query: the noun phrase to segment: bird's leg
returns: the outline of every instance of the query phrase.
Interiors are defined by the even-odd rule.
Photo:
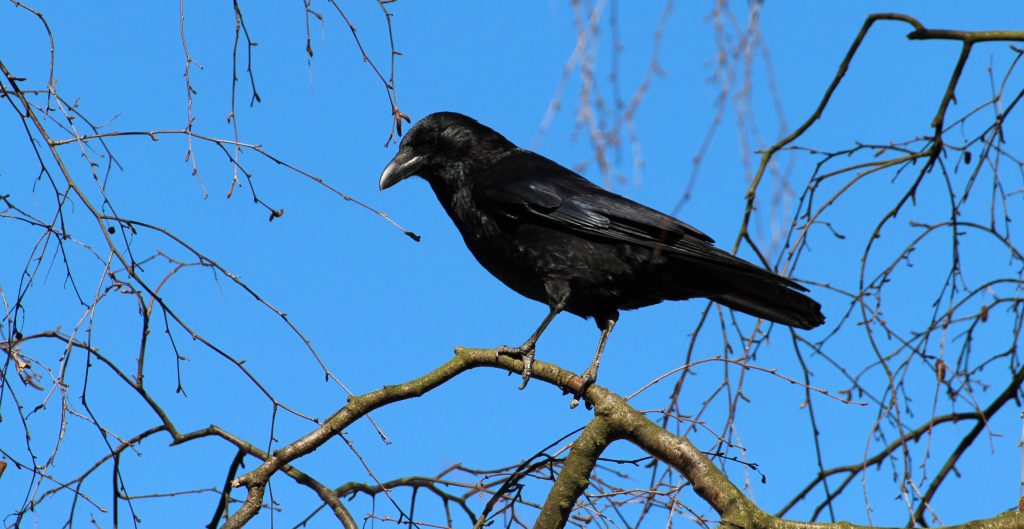
[[[541,335],[557,314],[566,308],[571,291],[568,282],[562,279],[550,279],[545,281],[544,287],[548,297],[549,313],[544,319],[536,330],[524,344],[517,348],[502,346],[498,348],[498,355],[502,354],[522,357],[524,365],[523,376],[523,382],[519,389],[524,389],[528,383],[532,373],[532,365],[535,353],[535,344]]]
[[[523,382],[519,389],[521,390],[526,387],[532,374],[532,365],[535,354],[535,345],[539,338],[546,328],[563,307],[561,305],[551,307],[550,312],[541,323],[534,333],[519,347],[511,347],[504,345],[497,347],[497,354],[510,356],[521,357],[524,363],[523,374]]]
[[[601,331],[601,335],[595,355],[591,363],[581,376],[582,381],[579,390],[570,403],[570,408],[574,408],[578,405],[581,398],[588,388],[596,381],[597,377],[599,364],[608,338],[617,320],[617,312],[613,316],[599,319],[598,324]],[[592,406],[587,402],[588,409]]]

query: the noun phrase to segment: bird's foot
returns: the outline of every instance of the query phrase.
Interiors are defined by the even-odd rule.
[[[581,379],[580,389],[574,396],[570,403],[570,408],[573,409],[578,406],[579,403],[583,396],[592,384],[596,381],[597,375],[597,370],[595,366],[591,364],[583,373],[580,377]],[[593,405],[588,401],[584,401],[587,410],[592,409]]]
[[[520,357],[524,364],[522,376],[523,376],[523,381],[519,389],[522,390],[526,387],[532,375],[532,366],[535,354],[535,344],[528,341],[519,347],[512,347],[504,345],[497,347],[497,356],[506,355],[504,356]]]

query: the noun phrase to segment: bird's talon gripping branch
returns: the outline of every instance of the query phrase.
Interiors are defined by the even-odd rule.
[[[499,346],[496,350],[496,355],[500,357],[502,355],[521,358],[523,362],[523,382],[519,389],[525,389],[532,375],[532,366],[535,354],[535,341],[531,339],[519,347],[512,347],[505,345]]]
[[[578,406],[584,395],[591,385],[596,381],[597,371],[592,363],[580,376],[581,382],[579,390],[575,393],[573,398],[570,403],[570,408],[573,409]],[[592,409],[592,405],[589,401],[584,401],[587,409]]]
[[[496,357],[505,356],[520,357],[524,354],[522,347],[513,347],[505,345],[500,345],[496,350]]]
[[[529,352],[523,355],[523,362],[524,366],[523,371],[523,381],[518,390],[522,390],[526,387],[532,375],[532,366],[535,353],[535,350],[531,348]]]

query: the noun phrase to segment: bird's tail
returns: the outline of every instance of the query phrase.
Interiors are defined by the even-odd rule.
[[[806,329],[817,327],[825,322],[825,318],[821,311],[820,304],[783,283],[783,278],[771,275],[749,274],[744,280],[728,282],[736,289],[729,293],[710,296],[712,300],[739,311],[785,325]]]

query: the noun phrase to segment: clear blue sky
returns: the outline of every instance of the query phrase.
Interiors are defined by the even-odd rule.
[[[253,172],[259,198],[286,213],[272,223],[244,185],[227,200],[232,170],[220,149],[197,143],[198,174],[210,196],[204,198],[181,137],[111,139],[108,143],[124,169],[111,172],[107,193],[121,216],[165,227],[235,273],[300,327],[333,372],[356,394],[415,378],[441,364],[457,345],[488,347],[523,342],[547,310],[505,288],[474,261],[427,186],[415,179],[380,194],[376,180],[396,148],[384,146],[389,127],[386,95],[331,6],[313,3],[326,22],[311,20],[313,59],[305,51],[306,23],[299,3],[243,4],[261,102],[250,109],[248,81],[240,61],[237,112],[239,137],[383,211],[424,238],[417,244],[374,215],[249,151],[241,160]],[[512,7],[484,2],[426,3],[403,0],[386,5],[394,13],[399,107],[415,120],[437,110],[461,111],[569,167],[592,156],[584,133],[573,133],[579,72],[566,83],[562,109],[538,144],[533,142],[576,40],[570,2],[550,1]],[[589,411],[568,409],[568,398],[543,383],[518,392],[519,377],[478,369],[417,400],[389,407],[373,415],[394,443],[385,446],[365,421],[347,433],[379,479],[434,474],[453,463],[485,468],[515,463],[588,421]],[[41,3],[55,38],[55,77],[60,93],[106,130],[182,129],[188,119],[177,2]],[[659,59],[665,75],[656,77],[635,119],[645,167],[637,180],[627,146],[617,164],[627,178],[612,182],[614,190],[665,212],[674,209],[689,180],[693,159],[715,115],[714,36],[708,6],[678,1],[668,21]],[[867,13],[896,8],[933,28],[1020,29],[1024,13],[1013,1],[943,2],[768,2],[762,14],[763,37],[772,58],[778,93],[790,130],[813,110]],[[799,144],[820,149],[846,148],[857,140],[884,144],[925,134],[958,53],[953,42],[907,42],[908,26],[892,22],[875,29],[822,120]],[[194,268],[167,285],[163,295],[200,333],[238,357],[282,401],[308,415],[324,418],[343,404],[345,395],[323,372],[296,335],[231,283]],[[215,423],[263,447],[270,441],[271,405],[237,370],[174,327],[186,397],[175,393],[175,362],[161,323],[153,328],[146,376],[182,431]],[[749,373],[735,432],[768,481],[752,480],[751,496],[773,513],[817,472],[801,389],[764,374]],[[599,383],[624,396],[682,363],[692,325],[705,303],[693,300],[624,313],[608,345]],[[963,477],[947,481],[936,502],[945,524],[990,516],[1016,505],[1020,475],[1019,419],[1007,408],[957,466]],[[231,139],[228,122],[234,19],[230,4],[185,3],[185,33],[192,58],[194,131]],[[730,104],[701,167],[693,197],[677,215],[731,248],[741,220],[749,167],[739,137],[735,104]],[[219,486],[234,449],[215,439],[171,448],[157,435],[121,462],[129,494],[144,494]],[[853,291],[867,235],[859,219],[889,208],[866,187],[830,218],[848,231],[846,241],[822,240],[800,263],[795,276]],[[0,193],[40,217],[52,213],[52,192],[34,179],[39,168],[14,112],[6,103],[0,121]],[[0,5],[0,60],[30,88],[44,88],[50,47],[38,19],[9,4]],[[866,433],[878,410],[816,398],[827,466],[854,463],[878,446]],[[28,298],[22,333],[73,328],[84,313],[50,250]],[[96,366],[90,371],[88,404],[102,423],[127,436],[157,423],[151,412],[121,383]],[[863,484],[858,479],[838,505],[837,517],[866,523],[865,498],[878,525],[903,525],[907,516],[887,462]],[[137,353],[138,315],[130,297],[111,294],[94,317],[93,344],[128,367]],[[898,324],[930,315],[936,276],[941,279],[948,254],[939,246],[917,253],[914,272],[903,272],[905,303],[889,306],[887,317]],[[538,358],[581,372],[599,337],[593,323],[567,315],[557,318],[538,346]],[[661,5],[634,12],[622,3],[622,85],[630,96],[647,69]],[[145,527],[192,527],[207,523],[217,497],[208,493],[166,500],[140,499],[133,504]],[[68,480],[104,453],[103,440],[85,420],[72,416],[50,474]],[[0,285],[10,305],[38,232],[0,218]],[[371,480],[359,461],[340,439],[299,463],[328,485]],[[963,106],[981,104],[988,93],[985,67],[1004,72],[1011,55],[1004,44],[983,44],[974,51],[960,94]],[[377,3],[344,5],[373,60],[385,67],[389,50]],[[280,478],[274,482],[275,525],[291,527],[319,503],[309,491]],[[34,447],[44,462],[58,441],[59,391],[30,419]],[[795,378],[803,377],[786,333],[777,328],[755,361]],[[760,56],[754,70],[753,116],[766,143],[779,137]],[[0,404],[0,447],[27,462],[23,427],[9,392]],[[11,513],[33,494],[26,474],[9,468],[0,481],[0,512]],[[856,370],[872,361],[863,335],[851,330],[849,339],[830,343],[830,353]],[[721,367],[703,367],[682,401],[693,413],[721,377]],[[793,217],[790,200],[772,217],[766,201],[755,232],[763,248],[773,248],[772,232]],[[77,284],[91,298],[103,264],[76,246]],[[46,501],[25,523],[53,527],[67,517],[70,495]],[[898,220],[899,230],[942,213],[923,199],[941,197],[942,186],[925,186],[920,206]],[[809,359],[815,386],[835,392],[847,386],[825,359]],[[67,230],[102,254],[102,241],[90,219],[74,211]],[[275,448],[311,429],[311,423],[279,412]],[[67,399],[80,413],[84,358],[79,353],[70,359]],[[915,426],[928,415],[935,384],[927,372],[911,380],[919,405]],[[144,232],[132,242],[136,256],[160,250],[185,258],[166,238]],[[958,427],[947,427],[934,437],[928,475],[936,472]],[[656,386],[634,401],[640,410],[663,407],[672,382]],[[97,502],[109,505],[110,472],[102,472],[82,489]],[[803,155],[786,174],[792,188],[803,189],[815,160]],[[830,321],[838,321],[847,305],[841,296],[815,288]],[[79,502],[76,523],[111,527],[110,515]],[[96,187],[75,146],[62,150],[81,185]],[[1005,336],[980,334],[974,347],[987,354],[1009,348]],[[55,369],[61,349],[50,344],[25,351]],[[43,402],[48,394],[19,386],[14,390],[27,410]],[[1005,265],[1005,256],[980,254],[971,273]],[[437,520],[437,503],[426,498],[417,506],[417,518]],[[717,356],[722,345],[709,335],[697,357]],[[608,75],[608,35],[598,57],[601,75]],[[362,497],[349,505],[358,519],[372,508]],[[145,273],[155,282],[169,267],[154,262]],[[1006,123],[1008,142],[1021,132],[1020,119]],[[381,496],[376,514],[398,516]],[[613,454],[636,458],[638,450],[617,445]],[[727,463],[730,474],[742,484],[743,467]],[[827,327],[804,334],[813,341],[830,332]],[[707,420],[714,425],[725,407],[716,405]],[[738,1],[734,12],[744,24],[746,4]],[[797,508],[788,516],[804,520],[809,511]],[[591,162],[585,176],[603,180]],[[694,436],[699,446],[711,446],[709,436]],[[1002,374],[993,377],[994,391],[1002,390]],[[256,526],[270,526],[266,510]],[[314,526],[331,523],[322,513]],[[892,175],[877,179],[884,190]]]

